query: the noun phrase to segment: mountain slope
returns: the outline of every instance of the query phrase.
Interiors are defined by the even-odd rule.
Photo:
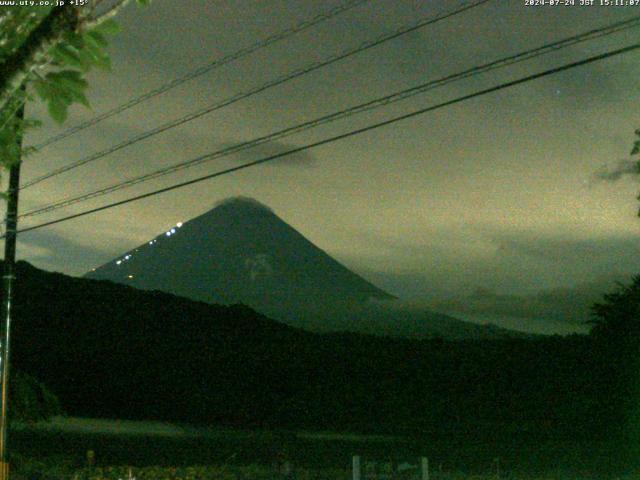
[[[88,280],[39,270],[20,261],[14,302],[13,353],[15,365],[51,386],[69,413],[84,416],[186,420],[244,424],[249,418],[258,419],[277,411],[277,405],[301,382],[296,368],[286,368],[292,356],[308,348],[314,335],[271,320],[244,306],[223,306],[197,302],[162,292],[147,292],[105,281]],[[285,386],[280,386],[277,379],[285,370],[290,377]]]
[[[266,315],[294,326],[320,331],[338,331],[343,330],[401,336],[427,337],[436,335],[452,338],[494,336],[505,332],[465,322],[430,311],[410,312],[388,307],[395,298],[346,268],[282,220],[269,208],[252,199],[240,197],[227,200],[202,215],[175,227],[87,274],[86,279],[105,279],[146,290],[158,290],[210,303],[246,304]]]

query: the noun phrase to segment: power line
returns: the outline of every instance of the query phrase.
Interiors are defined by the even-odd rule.
[[[352,49],[347,50],[284,75],[252,89],[242,92],[186,115],[176,120],[167,123],[89,156],[70,163],[25,183],[21,188],[25,189],[55,176],[69,171],[94,161],[146,139],[181,125],[232,104],[272,88],[364,51],[396,38],[481,5],[492,0],[476,0],[454,10],[425,18],[394,31],[383,35],[373,40],[369,40]]]
[[[178,86],[213,70],[299,33],[369,1],[370,0],[351,0],[328,11],[306,20],[290,28],[284,30],[259,41],[249,46],[217,59],[186,74],[149,91],[105,112],[49,138],[34,147],[38,150],[57,142],[87,128],[95,125],[107,119]]]
[[[468,100],[561,72],[574,68],[640,49],[640,42],[632,45],[547,70],[504,83],[428,107],[338,135],[247,163],[166,187],[150,192],[132,197],[78,213],[22,229],[17,233],[23,233],[88,215],[146,198],[204,181],[268,162],[313,148],[341,140],[395,123]]]
[[[304,131],[341,119],[403,100],[450,83],[518,63],[593,39],[613,34],[626,29],[637,27],[640,23],[640,15],[629,19],[583,33],[529,50],[512,55],[435,80],[376,99],[300,124],[245,142],[235,145],[166,167],[154,171],[134,178],[116,183],[98,190],[65,199],[30,210],[19,216],[22,218],[46,213],[123,189],[172,173],[223,157]]]

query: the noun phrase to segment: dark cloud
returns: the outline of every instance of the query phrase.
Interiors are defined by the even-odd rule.
[[[214,208],[221,206],[230,205],[238,205],[239,203],[253,208],[253,209],[258,210],[274,213],[272,209],[268,206],[253,198],[241,195],[227,198],[223,200],[216,202]]]
[[[562,109],[586,111],[603,108],[614,102],[622,101],[630,95],[636,95],[639,91],[633,79],[637,77],[638,69],[625,66],[619,58],[601,63],[596,63],[587,67],[576,68],[559,75],[549,77],[548,81],[542,83],[541,86],[547,86],[549,106],[557,108],[559,101],[562,105]],[[565,63],[581,58],[586,58],[603,52],[602,50],[580,52],[570,51],[566,52]],[[612,70],[618,71],[617,75],[611,75]],[[630,91],[625,92],[625,88]]]
[[[589,238],[579,239],[563,236],[544,235],[533,232],[504,234],[496,238],[499,247],[497,255],[504,258],[518,258],[523,261],[532,260],[541,264],[552,271],[569,270],[575,273],[581,272],[592,277],[623,269],[640,269],[640,262],[638,254],[638,241],[636,236],[625,235],[601,238]]]
[[[612,163],[603,165],[592,174],[592,180],[595,182],[615,182],[626,176],[636,176],[640,173],[638,167],[638,160],[622,159]]]
[[[487,257],[475,256],[456,258],[443,251],[438,253],[447,256],[443,263],[428,258],[428,252],[433,252],[432,246],[399,249],[409,252],[414,262],[412,271],[396,274],[386,271],[364,271],[365,276],[381,287],[403,298],[413,299],[426,308],[466,320],[482,323],[490,322],[507,328],[544,333],[568,333],[587,330],[593,304],[602,300],[603,295],[614,290],[618,282],[626,283],[639,268],[637,237],[632,236],[595,239],[573,239],[521,233],[495,236],[496,254]]]
[[[555,288],[543,290],[533,295],[511,295],[499,294],[485,288],[478,288],[473,294],[457,297],[451,297],[430,303],[431,308],[435,310],[454,314],[515,317],[543,322],[551,320],[583,325],[591,319],[591,307],[596,303],[602,300],[603,295],[615,289],[618,282],[622,283],[630,281],[631,275],[612,274],[602,277],[594,282],[584,283],[574,287]]]
[[[85,245],[52,231],[48,231],[44,229],[20,235],[18,245],[17,252],[19,260],[25,258],[36,266],[45,270],[66,272],[65,266],[71,265],[80,266],[81,270],[88,271],[95,262],[96,257],[106,262],[118,252],[106,252],[91,246]]]

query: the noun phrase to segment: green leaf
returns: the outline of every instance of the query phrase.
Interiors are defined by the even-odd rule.
[[[62,124],[66,120],[68,112],[68,107],[69,103],[61,100],[51,100],[48,105],[48,110],[50,115],[57,123]]]
[[[108,71],[111,69],[111,62],[109,56],[101,46],[95,42],[90,40],[87,41],[84,49],[80,52],[82,61],[87,63],[91,66],[95,66]]]
[[[32,84],[35,88],[36,92],[42,101],[48,102],[52,95],[52,93],[47,82],[41,80],[37,80],[32,82]]]
[[[94,56],[89,49],[85,48],[79,52],[79,57],[81,65],[80,69],[84,72],[88,72],[95,63]]]
[[[149,5],[150,1],[151,0],[136,0],[139,6],[145,6]]]
[[[84,46],[84,40],[83,36],[73,31],[64,33],[63,40],[76,49],[81,50]]]
[[[88,34],[86,36],[86,49],[93,53],[93,57],[98,57],[102,56],[107,55],[104,49],[105,47],[92,36]]]
[[[80,90],[87,88],[88,84],[86,80],[82,78],[82,74],[75,70],[62,70],[64,71],[54,72],[48,73],[45,78],[50,81],[60,83],[69,86],[69,88]]]
[[[85,41],[91,42],[99,48],[105,48],[108,46],[108,42],[103,34],[99,32],[95,31],[88,31],[84,36]]]
[[[111,19],[110,19],[101,23],[94,27],[91,31],[99,33],[103,35],[114,35],[119,33],[121,29],[117,22]]]
[[[96,59],[95,66],[103,70],[108,71],[110,72],[112,68],[111,61],[110,57],[105,53],[105,54],[97,56]]]
[[[631,155],[636,155],[640,153],[640,138],[634,142],[633,150],[632,148]],[[634,133],[637,137],[640,137],[640,129],[636,129]]]
[[[75,48],[69,44],[65,43],[60,43],[50,51],[50,53],[54,59],[68,66],[82,68],[82,62],[80,57],[79,50]]]
[[[74,94],[74,100],[79,103],[88,108],[92,108],[89,101],[84,93],[85,92],[77,92],[75,93]]]
[[[54,89],[56,94],[68,99],[68,103],[78,102],[88,107],[90,106],[84,92],[88,86],[88,82],[83,78],[80,72],[72,70],[65,70],[60,72],[54,72],[47,74],[46,78],[49,82],[50,89]]]

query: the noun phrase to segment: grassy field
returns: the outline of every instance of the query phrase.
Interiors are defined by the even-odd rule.
[[[352,455],[357,454],[386,458],[390,451],[403,455],[413,455],[410,442],[405,438],[378,435],[372,436],[315,432],[261,431],[237,430],[218,428],[199,428],[155,422],[140,422],[96,419],[56,418],[50,423],[20,428],[11,432],[11,441],[14,449],[27,456],[43,455],[50,456],[68,455],[79,461],[85,458],[87,449],[96,451],[96,460],[101,464],[188,466],[196,464],[271,465],[280,451],[297,464],[310,468],[327,467],[345,467],[350,464]]]
[[[44,464],[31,464],[27,469],[23,468],[12,476],[17,480],[23,480],[35,478],[50,478],[76,480],[281,480],[287,480],[291,478],[298,480],[351,480],[351,472],[347,469],[312,469],[296,468],[289,478],[272,468],[255,465],[242,467],[234,466],[147,467],[115,466],[88,468],[78,468],[67,466],[48,466]],[[564,473],[541,475],[543,476],[519,475],[509,473],[499,474],[471,474],[459,472],[432,472],[429,480],[592,480],[608,478],[619,480],[637,480],[637,476],[632,475],[611,477],[593,476],[578,476]],[[402,480],[419,480],[419,476],[404,476]]]
[[[279,455],[283,455],[294,464],[297,480],[326,479],[349,479],[352,455],[360,455],[364,461],[417,463],[419,456],[428,456],[431,466],[431,480],[494,480],[498,462],[502,479],[531,479],[586,480],[606,478],[636,479],[640,476],[606,475],[597,472],[622,470],[616,468],[606,450],[598,444],[583,445],[570,442],[533,445],[499,444],[484,442],[440,442],[379,435],[373,436],[319,432],[252,431],[210,428],[198,428],[153,422],[137,422],[67,418],[56,418],[51,423],[13,429],[10,433],[9,446],[14,456],[13,464],[17,477],[28,478],[36,472],[47,471],[52,478],[107,480],[129,478],[129,473],[137,479],[248,480],[279,477],[273,466]],[[95,451],[95,468],[86,469],[86,453],[89,449]]]

